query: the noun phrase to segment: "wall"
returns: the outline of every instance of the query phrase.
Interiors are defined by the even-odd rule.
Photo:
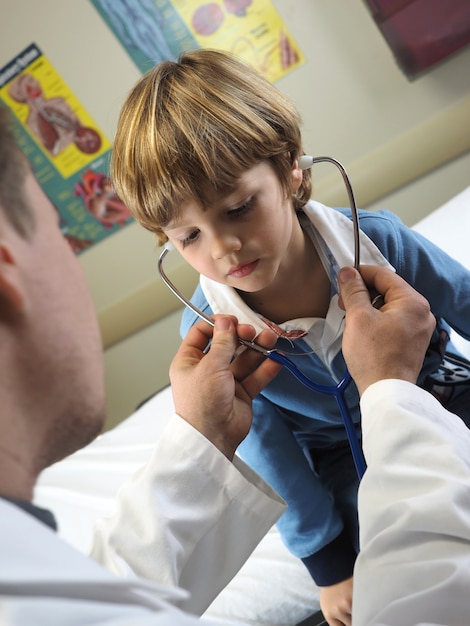
[[[305,55],[308,62],[278,82],[277,86],[294,100],[303,116],[305,148],[315,154],[335,156],[349,168],[366,156],[373,158],[398,137],[406,136],[409,131],[451,109],[470,96],[470,48],[413,82],[409,82],[399,69],[363,3],[359,0],[274,0],[274,4]],[[87,0],[3,0],[0,15],[0,67],[33,41],[39,46],[108,137],[112,139],[121,101],[140,73]],[[167,366],[178,341],[178,312],[170,314],[160,325],[145,327],[132,339],[121,341],[106,351],[106,380],[108,392],[110,420],[114,422],[129,413],[139,401],[167,383]],[[142,289],[157,289],[155,245],[151,236],[134,224],[79,256],[101,320],[129,294]],[[410,225],[468,185],[470,168],[470,157],[467,153],[441,168],[438,173],[426,176],[384,199],[370,204],[371,209],[383,206],[396,212]],[[318,165],[314,171],[319,199],[323,199],[321,181],[328,181],[332,174],[328,166]],[[367,190],[361,189],[357,195],[358,205],[368,205]],[[470,133],[468,125],[462,128],[462,133]]]

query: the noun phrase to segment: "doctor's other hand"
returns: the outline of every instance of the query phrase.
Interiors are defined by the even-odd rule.
[[[350,267],[342,268],[338,274],[338,284],[340,292],[340,304],[346,312],[345,327],[342,343],[343,354],[351,375],[362,395],[368,386],[380,380],[393,378],[415,383],[422,366],[425,353],[435,326],[435,319],[431,312],[428,301],[392,271],[386,268],[377,266],[361,266],[360,273]],[[384,303],[380,309],[373,308],[371,302],[369,290],[384,295]]]
[[[238,325],[235,317],[216,315],[214,328],[202,321],[193,326],[188,332],[170,366],[170,378],[176,413],[204,435],[231,461],[238,446],[248,433],[252,423],[252,400],[279,372],[280,366],[253,350],[245,349],[233,359],[234,354],[239,347],[238,337],[247,340],[252,340],[255,334],[254,328],[248,325]],[[276,336],[271,330],[265,330],[255,340],[265,348],[271,348],[275,344]]]

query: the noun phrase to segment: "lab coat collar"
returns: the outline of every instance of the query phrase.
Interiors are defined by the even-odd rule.
[[[49,527],[56,531],[57,529],[57,523],[54,516],[50,510],[46,509],[38,506],[31,502],[19,499],[0,496],[0,498],[10,502],[26,512],[32,515],[33,517],[47,525]]]
[[[151,584],[139,579],[120,579],[63,541],[54,531],[6,500],[0,500],[0,518],[2,522],[2,531],[0,535],[0,595],[26,595],[63,597],[141,605],[153,608],[161,605],[163,600],[176,603],[189,595],[183,590],[173,587]]]

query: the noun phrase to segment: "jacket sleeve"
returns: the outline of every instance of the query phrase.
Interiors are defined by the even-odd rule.
[[[180,601],[180,607],[187,611],[200,615],[237,572],[254,548],[284,510],[284,503],[259,477],[238,458],[231,462],[197,431],[175,414],[156,443],[153,455],[149,462],[122,486],[118,494],[116,512],[111,518],[100,520],[95,529],[92,556],[112,571],[121,575],[139,576],[157,583],[182,587],[191,593],[190,599]]]
[[[239,454],[286,502],[288,506],[277,525],[284,543],[295,556],[302,559],[315,582],[321,586],[331,585],[346,579],[352,575],[356,553],[343,528],[343,523],[336,509],[331,495],[312,468],[310,463],[288,424],[288,419],[281,409],[262,395],[258,395],[253,402],[253,421],[250,432],[239,448]]]
[[[457,333],[470,340],[470,271],[425,237],[404,225],[398,217],[386,211],[372,213],[361,212],[360,222],[361,228],[373,241],[402,277],[429,301],[432,311],[437,318],[443,318]]]
[[[368,466],[359,490],[359,508],[361,551],[355,566],[353,608],[353,621],[356,626],[411,624],[432,624],[459,626],[468,622],[468,591],[470,587],[470,505],[469,495],[470,475],[470,432],[458,417],[448,412],[428,393],[404,381],[386,380],[371,386],[364,394],[361,403],[363,426],[363,445]]]

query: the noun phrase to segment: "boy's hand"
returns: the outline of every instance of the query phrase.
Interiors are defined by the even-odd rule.
[[[341,582],[327,587],[321,588],[320,597],[320,606],[323,614],[329,626],[351,626],[352,622],[352,606],[353,578],[351,577]]]

